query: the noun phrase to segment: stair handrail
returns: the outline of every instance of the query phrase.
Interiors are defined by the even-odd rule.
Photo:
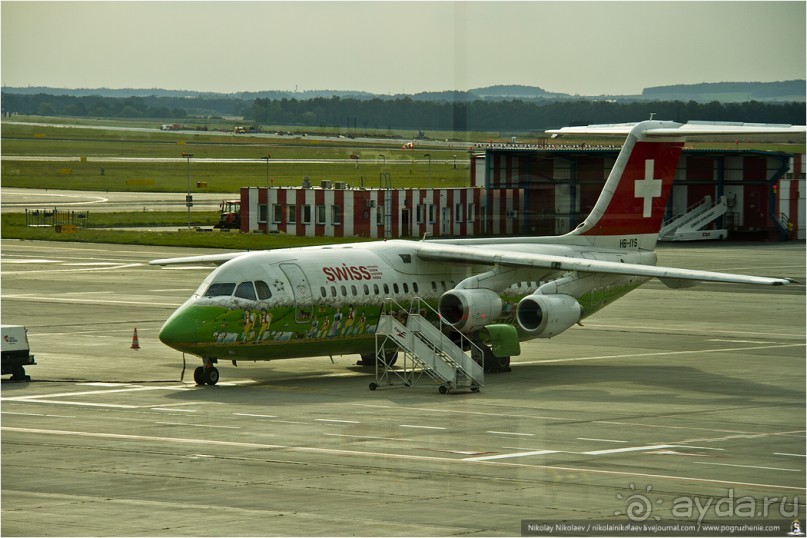
[[[696,231],[709,224],[727,212],[728,210],[725,195],[713,206],[707,210],[699,214],[681,226],[680,230],[689,229],[692,231]]]
[[[712,203],[712,198],[708,195],[699,201],[686,208],[684,212],[673,216],[668,219],[664,220],[662,227],[666,226],[678,219],[683,218],[703,205]]]

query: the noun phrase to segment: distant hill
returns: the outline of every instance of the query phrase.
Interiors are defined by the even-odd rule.
[[[807,94],[807,84],[805,80],[792,80],[788,81],[763,83],[759,82],[729,82],[663,86],[647,88],[642,93],[643,99],[662,100],[674,100],[706,102],[716,101],[725,102],[770,101],[791,102],[789,101],[804,102]]]
[[[84,88],[74,89],[35,86],[29,87],[10,87],[6,86],[2,88],[3,93],[26,95],[33,95],[42,94],[63,96],[82,97],[96,96],[117,98],[140,97],[163,97],[189,99],[231,99],[245,101],[251,101],[258,98],[279,99],[293,99],[304,100],[324,97],[328,98],[336,96],[345,98],[368,99],[376,96],[368,92],[354,91],[324,90],[315,90],[296,92],[275,90],[252,92],[239,92],[227,93],[205,92],[189,90],[169,90],[156,88],[146,89],[136,89],[130,88],[120,89],[100,88],[88,89]]]
[[[582,100],[601,100],[606,99],[623,102],[655,100],[661,101],[734,102],[760,101],[765,102],[805,102],[807,85],[804,79],[779,82],[728,82],[662,86],[646,88],[640,95],[583,96],[549,92],[540,87],[520,85],[496,85],[463,91],[421,92],[409,95],[391,95],[349,90],[311,90],[300,92],[273,90],[254,92],[213,93],[188,90],[144,89],[112,89],[106,88],[84,89],[71,89],[47,87],[3,87],[1,92],[9,94],[28,95],[41,94],[78,97],[96,96],[117,98],[140,97],[154,97],[184,99],[206,99],[252,101],[259,98],[274,100],[290,99],[303,100],[336,97],[363,100],[377,99],[388,100],[408,97],[416,101],[450,102],[497,101],[537,101],[577,99]]]
[[[228,95],[208,92],[202,92],[186,90],[168,90],[156,88],[146,89],[139,89],[127,88],[121,89],[99,88],[82,88],[74,89],[47,87],[42,86],[14,87],[3,86],[2,91],[6,93],[25,95],[35,95],[40,94],[81,97],[95,96],[121,98],[134,97],[173,97],[177,98],[198,97],[211,97],[218,98]]]
[[[469,90],[469,93],[476,95],[483,99],[501,100],[512,99],[519,99],[523,100],[538,99],[568,98],[573,96],[568,94],[548,92],[542,88],[538,87],[519,85],[495,85],[487,87]]]

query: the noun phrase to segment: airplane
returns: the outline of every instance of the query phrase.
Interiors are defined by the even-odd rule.
[[[557,336],[654,277],[673,289],[707,282],[785,286],[791,280],[657,266],[655,247],[681,151],[687,137],[708,135],[805,134],[805,126],[689,122],[685,123],[651,120],[634,123],[564,128],[548,131],[553,137],[569,135],[621,135],[627,137],[592,211],[574,230],[560,236],[378,241],[153,260],[152,265],[213,263],[220,265],[207,276],[192,296],[169,317],[159,332],[160,340],[173,349],[201,357],[203,363],[193,371],[197,385],[214,385],[219,381],[218,360],[264,361],[305,357],[357,354],[367,366],[377,360],[375,334],[385,301],[392,299],[400,304],[416,297],[435,307],[443,321],[482,347],[485,371],[509,371],[510,357],[519,353],[520,341]]]

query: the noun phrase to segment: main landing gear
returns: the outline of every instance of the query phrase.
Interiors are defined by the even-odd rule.
[[[472,358],[479,364],[484,364],[484,369],[485,373],[489,373],[510,372],[510,356],[500,357],[495,356],[489,346],[477,341],[476,344],[483,353],[482,357],[476,349],[472,348]]]
[[[358,366],[371,367],[375,367],[378,360],[375,354],[361,354],[361,359],[356,363]],[[396,351],[385,353],[385,360],[388,366],[394,365],[397,361],[398,352]]]
[[[205,357],[203,360],[203,366],[197,367],[194,371],[194,380],[197,385],[215,385],[219,380],[219,371],[213,364],[218,361],[214,358]]]

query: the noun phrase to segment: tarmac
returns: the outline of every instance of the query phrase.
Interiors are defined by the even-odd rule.
[[[2,241],[2,323],[26,325],[38,364],[27,368],[31,382],[2,382],[2,535],[7,536],[267,536],[518,536],[526,521],[550,525],[568,535],[603,534],[568,529],[597,522],[700,522],[805,521],[805,286],[763,287],[710,284],[672,291],[654,280],[557,338],[524,343],[510,373],[488,375],[481,392],[440,394],[432,385],[369,391],[375,371],[355,365],[358,357],[324,357],[260,363],[219,364],[222,380],[217,386],[195,386],[191,373],[200,360],[183,356],[161,344],[156,336],[163,322],[196,288],[210,268],[157,268],[146,265],[151,259],[207,253],[211,250],[65,243]],[[659,250],[659,265],[805,279],[805,243],[784,243],[664,245]],[[136,327],[139,349],[131,349]]]

